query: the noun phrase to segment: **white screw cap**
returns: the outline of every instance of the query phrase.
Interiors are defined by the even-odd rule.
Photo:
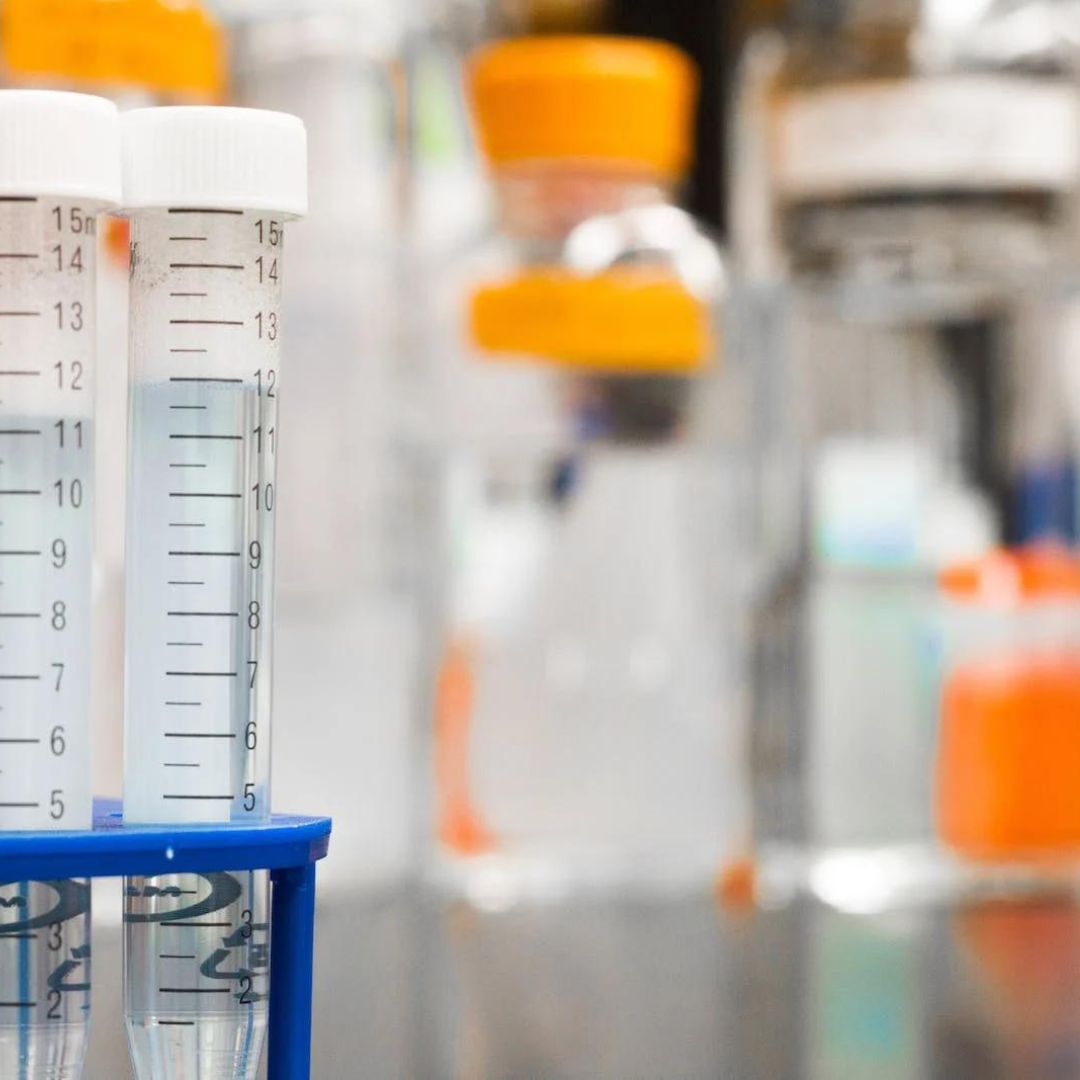
[[[46,195],[86,199],[112,205],[120,202],[121,184],[119,115],[115,105],[103,98],[76,93],[34,90],[1,90],[0,95],[0,195],[25,196]]]
[[[168,107],[137,109],[121,115],[123,151],[123,208],[180,208],[272,211],[299,217],[308,211],[306,130],[300,118],[284,113],[261,110],[210,106],[206,107]]]

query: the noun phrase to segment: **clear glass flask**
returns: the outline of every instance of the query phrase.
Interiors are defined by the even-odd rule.
[[[715,351],[725,277],[714,243],[672,201],[672,188],[687,160],[694,77],[679,51],[651,42],[597,38],[536,38],[493,46],[478,53],[471,68],[472,101],[499,203],[498,230],[461,269],[445,315],[450,321],[429,413],[440,451],[441,616],[433,660],[436,676],[432,762],[435,869],[481,904],[615,885],[668,889],[711,881],[746,851],[742,760],[744,592],[749,580],[738,379]]]
[[[399,379],[398,332],[403,319],[415,322],[418,310],[399,311],[404,295],[404,80],[401,70],[406,7],[359,0],[313,5],[258,5],[241,11],[232,29],[233,101],[244,106],[286,111],[299,116],[307,126],[312,211],[289,241],[289,285],[282,312],[291,329],[283,344],[283,364],[304,369],[306,378],[291,383],[280,412],[283,429],[304,434],[283,444],[278,467],[283,489],[290,491],[294,513],[282,517],[278,536],[276,641],[289,662],[278,667],[275,693],[279,709],[311,711],[313,725],[278,729],[275,750],[293,763],[275,789],[282,805],[301,806],[310,798],[310,776],[321,775],[323,808],[339,822],[333,859],[321,887],[398,882],[413,868],[412,798],[417,632],[415,593],[402,551],[412,536],[405,512],[410,491],[398,462]],[[328,759],[323,744],[338,739],[341,752]]]
[[[132,220],[130,447],[128,500],[125,755],[125,821],[135,823],[261,820],[268,816],[277,417],[284,221],[306,210],[305,128],[297,118],[259,110],[194,108],[136,110],[124,115],[125,208]],[[255,1077],[268,1009],[268,874],[256,873],[129,878],[125,884],[125,1009],[133,1063],[138,1077]]]
[[[95,285],[98,214],[118,201],[120,185],[118,122],[115,107],[103,99],[67,93],[0,90],[0,423],[0,830],[88,829],[91,825],[91,675],[93,664],[92,603],[95,384],[97,370]],[[2,881],[0,891],[0,1073],[30,1080],[75,1080],[81,1076],[89,1029],[90,899],[86,881]]]
[[[802,888],[852,910],[936,896],[958,884],[935,834],[932,793],[937,725],[937,670],[933,626],[939,568],[1004,544],[1075,540],[1075,417],[1069,403],[1075,318],[1066,279],[1077,186],[1077,90],[1051,38],[1027,41],[1027,54],[995,55],[973,45],[991,39],[974,17],[962,27],[936,4],[852,2],[789,38],[762,38],[749,49],[740,98],[741,165],[734,184],[739,263],[749,290],[783,330],[761,347],[788,438],[765,517],[786,527],[770,529],[771,582],[759,621],[755,736],[762,894],[775,899]]]

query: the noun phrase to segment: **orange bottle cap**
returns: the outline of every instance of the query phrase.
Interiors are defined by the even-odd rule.
[[[713,344],[708,308],[672,275],[643,270],[621,269],[586,278],[561,270],[530,271],[480,287],[473,295],[470,312],[472,341],[493,359],[523,355],[564,366],[636,374],[691,374],[705,365]]]
[[[574,159],[613,163],[677,177],[687,169],[692,156],[692,113],[697,91],[697,76],[689,57],[673,46],[652,40],[596,36],[524,37],[479,49],[471,62],[469,83],[482,148],[494,167],[548,159]]]
[[[81,83],[94,86],[134,87],[160,93],[211,99],[221,96],[225,80],[225,51],[222,31],[201,3],[158,0],[4,0],[0,22],[0,37],[6,69],[16,77]]]
[[[962,602],[1000,606],[1014,606],[1029,602],[1070,599],[1080,599],[1080,559],[1064,549],[1047,546],[1011,551],[999,550],[974,561],[953,565],[941,573],[939,581],[942,591],[950,598]]]

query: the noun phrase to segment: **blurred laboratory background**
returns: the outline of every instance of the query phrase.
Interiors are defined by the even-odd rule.
[[[333,816],[332,854],[320,867],[313,1075],[323,1080],[569,1080],[1080,1078],[1080,2],[1065,0],[0,0],[0,81],[93,91],[127,106],[157,102],[237,104],[297,113],[309,129],[311,215],[291,227],[281,384],[274,713],[275,809]],[[122,714],[127,225],[117,217],[101,229],[95,791],[119,793]],[[129,1077],[120,1010],[119,899],[97,901],[90,1080]]]

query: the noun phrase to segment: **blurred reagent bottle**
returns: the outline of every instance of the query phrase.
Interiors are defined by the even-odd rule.
[[[740,860],[747,843],[743,759],[747,493],[744,384],[718,354],[726,273],[718,250],[697,224],[674,204],[674,190],[688,163],[695,79],[690,62],[676,49],[651,41],[594,37],[523,38],[481,49],[470,64],[470,90],[481,145],[493,174],[498,227],[478,244],[445,287],[446,321],[427,410],[438,455],[439,637],[434,646],[432,801],[434,873],[482,905],[594,888],[677,889],[710,882]]]
[[[803,888],[842,907],[860,910],[949,893],[961,880],[935,832],[933,790],[937,725],[936,571],[956,559],[976,558],[1000,543],[1076,540],[1076,424],[1069,405],[1071,335],[1076,304],[1065,287],[1075,232],[1080,108],[1064,45],[1063,5],[1041,3],[964,5],[853,0],[829,8],[807,5],[796,33],[759,37],[748,49],[739,93],[733,223],[740,271],[773,306],[772,368],[789,466],[765,515],[788,524],[766,530],[776,541],[769,599],[760,619],[756,743],[761,782],[757,804],[764,890],[781,896]],[[1001,31],[1018,19],[1031,31],[1021,37]]]

